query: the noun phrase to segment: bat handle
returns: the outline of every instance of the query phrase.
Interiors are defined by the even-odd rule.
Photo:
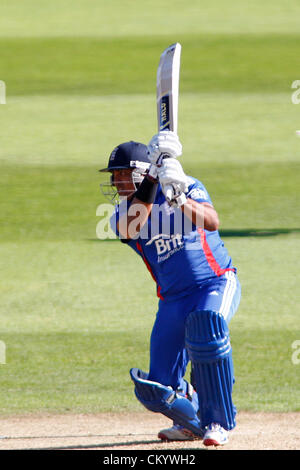
[[[174,193],[173,186],[171,185],[166,185],[165,190],[165,196],[167,201],[170,202],[172,201],[174,197]]]

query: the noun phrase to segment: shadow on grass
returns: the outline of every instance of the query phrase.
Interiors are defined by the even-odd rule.
[[[219,230],[220,235],[222,238],[231,237],[269,237],[294,233],[300,233],[300,228],[294,228],[290,229],[284,228],[279,229],[224,229]],[[85,241],[100,242],[113,242],[120,240],[117,238],[109,239],[104,239],[90,238]]]
[[[234,230],[228,229],[220,230],[219,232],[221,237],[267,237],[280,235],[294,233],[300,233],[300,229],[296,228],[292,229],[286,229],[282,228],[284,229],[232,229]]]

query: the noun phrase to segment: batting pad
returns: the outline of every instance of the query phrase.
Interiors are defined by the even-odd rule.
[[[135,394],[138,400],[149,410],[155,412],[159,412],[171,419],[177,424],[179,424],[185,427],[201,437],[203,436],[203,431],[194,407],[190,400],[178,394],[170,387],[162,385],[157,382],[147,380],[147,374],[139,369],[133,367],[130,371],[131,378],[135,384]]]
[[[235,427],[235,419],[236,411],[232,401],[232,389],[234,381],[233,371],[232,354],[228,327],[222,315],[217,312],[211,311],[194,311],[188,317],[186,323],[186,347],[193,366],[195,385],[199,400],[199,413],[202,426],[206,426],[212,423],[218,423],[224,428],[229,430]]]

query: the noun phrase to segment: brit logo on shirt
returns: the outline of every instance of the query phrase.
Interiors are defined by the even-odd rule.
[[[159,234],[154,237],[148,242],[145,244],[148,246],[154,243],[158,257],[157,260],[158,263],[164,261],[183,248],[184,242],[182,238],[182,234],[178,233],[178,234],[169,235],[163,234]]]

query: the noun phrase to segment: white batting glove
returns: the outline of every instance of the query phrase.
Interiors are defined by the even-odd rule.
[[[148,157],[150,162],[155,165],[161,165],[162,155],[167,155],[172,158],[178,158],[182,153],[182,146],[176,133],[169,131],[160,131],[159,133],[154,135],[148,145]]]
[[[181,192],[178,193],[174,192],[174,193],[171,200],[169,202],[168,198],[167,200],[170,206],[174,208],[178,208],[180,207],[187,202],[187,199],[185,193]]]
[[[162,190],[166,198],[170,205],[175,207],[179,207],[186,202],[186,197],[184,193],[188,191],[188,179],[183,170],[181,165],[179,161],[173,158],[164,158],[162,162],[161,166],[157,168],[158,178],[160,183],[162,187]]]
[[[182,167],[179,161],[173,158],[164,158],[161,165],[158,169],[158,177],[161,184],[163,186],[170,184],[176,185],[182,192],[186,192],[188,189],[188,179],[184,172]]]

